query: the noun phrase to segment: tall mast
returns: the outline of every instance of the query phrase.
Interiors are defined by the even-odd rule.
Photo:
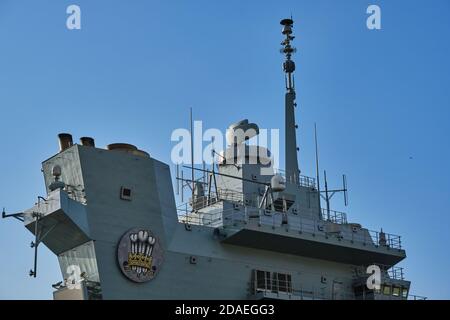
[[[283,26],[282,33],[285,37],[284,41],[281,43],[282,47],[281,51],[285,56],[285,60],[283,64],[283,69],[285,73],[286,90],[285,99],[285,167],[287,179],[292,182],[298,182],[300,173],[298,164],[297,153],[298,150],[296,140],[296,131],[295,114],[294,110],[296,105],[295,101],[296,97],[295,90],[295,84],[293,74],[295,70],[295,63],[291,58],[296,49],[291,46],[291,42],[296,37],[292,36],[293,19],[284,19],[279,23]]]

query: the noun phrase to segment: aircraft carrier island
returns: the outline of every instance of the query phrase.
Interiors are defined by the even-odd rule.
[[[407,257],[400,237],[386,232],[369,230],[359,223],[350,222],[346,214],[330,209],[330,199],[336,192],[348,193],[344,175],[342,189],[329,189],[326,181],[321,189],[318,166],[314,178],[302,175],[298,167],[295,118],[296,100],[294,74],[293,19],[283,19],[282,24],[285,83],[285,167],[284,171],[272,168],[269,149],[247,143],[248,137],[234,139],[216,157],[216,164],[199,168],[191,164],[189,175],[180,175],[180,166],[171,177],[170,166],[130,144],[115,143],[103,148],[97,147],[93,138],[83,137],[77,145],[70,134],[59,134],[59,151],[41,164],[48,196],[39,198],[33,207],[18,213],[3,212],[3,218],[17,218],[34,236],[35,263],[29,275],[38,276],[38,248],[42,243],[58,257],[62,275],[55,275],[54,299],[188,299],[233,299],[334,300],[353,299],[376,300],[382,299],[407,300],[411,283],[404,278],[403,270],[395,265]],[[254,136],[258,136],[258,126],[245,119],[229,126],[228,133],[252,130]],[[179,189],[189,187],[192,193],[185,203],[176,203],[174,185]]]

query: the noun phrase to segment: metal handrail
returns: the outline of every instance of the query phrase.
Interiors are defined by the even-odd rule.
[[[390,266],[377,263],[372,263],[372,265],[375,265],[379,267],[383,273],[389,277],[390,279],[397,280],[403,280],[405,279],[404,274],[404,270],[402,267],[394,266]],[[367,266],[362,266],[355,268],[355,270],[356,274],[355,275],[356,278],[370,276],[368,275],[370,274],[366,273],[367,267]]]
[[[197,197],[195,201],[195,210],[200,210],[204,208],[224,200],[240,204],[244,203],[244,199],[252,202],[257,203],[257,199],[258,195],[257,193],[247,194],[233,190],[229,189],[219,189],[210,197],[206,196]],[[189,199],[189,204],[192,204],[192,199]]]
[[[414,295],[409,294],[408,296],[408,300],[427,300],[428,298],[429,297]]]
[[[333,210],[328,210],[324,208],[321,208],[322,218],[324,220],[328,220],[328,215],[329,217],[329,221],[339,224],[347,224],[347,215],[346,213]]]
[[[203,225],[205,226],[212,225],[216,222],[222,221],[221,217],[216,218],[212,218],[207,216],[203,216],[201,217],[195,214],[196,213],[192,213],[190,214],[186,214],[178,215],[178,220],[180,223],[184,223],[192,225]]]
[[[363,229],[363,234],[353,233],[351,235],[351,241],[367,244],[371,244],[375,246],[384,246],[397,249],[401,249],[401,236],[390,234],[383,232],[384,236],[386,240],[386,244],[380,244],[380,236],[381,232],[365,229]],[[299,216],[297,216],[289,222],[290,223],[282,226],[286,228],[302,232],[307,232],[313,234],[320,232],[326,233],[324,221],[319,220],[303,219]],[[269,210],[259,209],[260,224],[274,227],[281,227],[282,223],[282,218],[279,212]],[[248,221],[248,216],[230,210],[232,212],[226,217],[228,220],[246,222]],[[225,221],[225,214],[224,219]]]
[[[399,280],[403,280],[405,279],[404,274],[403,268],[401,267],[393,266],[387,270],[387,273],[391,279]]]
[[[209,225],[221,220],[215,216],[222,214],[223,225],[240,223],[247,223],[250,218],[248,212],[257,213],[260,225],[267,225],[276,228],[282,226],[286,228],[301,232],[306,232],[311,234],[320,233],[326,234],[326,230],[325,221],[313,219],[305,219],[298,215],[290,218],[287,224],[283,225],[283,217],[279,212],[266,209],[258,208],[242,205],[244,210],[239,210],[231,209],[213,213],[203,213],[201,219],[188,212],[187,208],[179,211],[185,212],[181,216],[180,222],[188,221],[192,224],[205,225]],[[366,244],[371,244],[375,246],[387,247],[395,249],[402,249],[401,240],[401,236],[382,232],[365,229],[361,229],[363,232],[351,232],[351,236],[348,240],[355,242]],[[335,221],[347,219],[343,217],[338,219],[338,214],[343,214],[336,211]],[[340,239],[345,239],[342,234]]]
[[[300,186],[314,188],[316,187],[316,179],[314,178],[302,175],[299,175],[297,180],[297,176],[293,175],[288,175],[285,170],[279,169],[274,169],[275,174],[278,174],[284,177],[287,182],[291,183],[295,183]]]

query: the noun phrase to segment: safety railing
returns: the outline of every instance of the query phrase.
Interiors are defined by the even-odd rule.
[[[390,278],[396,280],[404,280],[404,269],[401,267],[394,266],[386,270],[389,277]]]
[[[322,219],[326,221],[330,221],[334,223],[341,224],[347,224],[347,217],[346,213],[333,210],[328,210],[324,208],[321,209],[322,215]]]
[[[383,274],[388,276],[389,279],[396,280],[405,280],[404,274],[404,270],[402,267],[394,266],[390,266],[377,263],[373,263],[370,265],[378,266]],[[355,278],[359,278],[361,277],[365,278],[369,276],[369,272],[368,274],[367,271],[368,266],[361,266],[355,268],[355,275],[354,273]]]
[[[258,202],[259,195],[255,193],[250,194],[246,194],[234,190],[226,189],[218,189],[216,193],[216,191],[211,192],[211,196],[203,196],[195,198],[194,202],[192,203],[192,199],[189,199],[189,203],[191,206],[193,203],[194,211],[195,210],[200,210],[204,208],[212,205],[223,200],[229,201],[235,203],[241,204],[245,203],[253,206],[257,206]]]
[[[296,231],[311,233],[311,234],[320,233],[326,234],[327,232],[325,222],[320,220],[302,218],[301,216],[289,216],[289,218],[282,214],[270,210],[261,209],[257,210],[259,217],[259,222],[261,225],[272,226],[273,228],[282,227]],[[397,249],[401,249],[401,236],[365,229],[360,229],[359,232],[350,232],[350,235],[346,234],[341,235],[342,238],[354,242],[362,243],[366,245],[371,244],[375,246],[383,246]],[[224,213],[224,221],[233,222],[248,222],[248,211],[245,206],[244,211],[237,210],[237,212],[232,210],[226,215]]]
[[[383,247],[387,247],[395,249],[402,249],[401,240],[401,236],[396,235],[383,232],[380,232],[372,230],[365,229],[361,229],[363,232],[351,232],[351,241],[361,242],[365,244],[372,244],[376,246]]]
[[[413,295],[409,294],[408,296],[408,300],[427,300],[428,298],[424,296]]]
[[[212,217],[212,215],[200,215],[197,213],[190,213],[188,214],[184,214],[178,215],[178,221],[185,224],[192,225],[210,226],[214,226],[221,225],[222,223],[222,216]]]
[[[270,226],[274,228],[283,227],[291,230],[313,234],[320,233],[327,234],[327,230],[326,221],[312,218],[306,218],[300,215],[288,215],[267,209],[261,209],[238,204],[237,207],[226,210],[198,214],[188,210],[187,203],[183,209],[179,210],[179,222],[202,225],[214,225],[221,221],[224,226],[235,225],[246,223],[251,219],[259,219],[258,223],[262,225]],[[343,239],[367,245],[373,245],[377,247],[387,247],[395,249],[402,249],[401,237],[397,235],[360,228],[361,229],[355,231],[351,230],[347,232],[340,232],[338,236]],[[344,225],[346,221],[345,213],[334,211],[331,221]]]
[[[312,289],[309,290],[305,289],[297,289],[292,291],[295,296],[297,296],[302,300],[323,300],[325,299],[325,295],[322,290]]]
[[[284,170],[279,169],[275,169],[274,172],[284,177],[285,181],[290,183],[299,185],[300,186],[314,188],[316,187],[316,179],[307,176],[301,175],[298,176],[286,173],[286,171]]]
[[[401,249],[402,248],[401,241],[401,236],[396,235],[383,232],[384,231],[378,232],[379,231],[368,230],[369,234],[371,238],[374,243],[380,246],[388,247],[397,249]]]

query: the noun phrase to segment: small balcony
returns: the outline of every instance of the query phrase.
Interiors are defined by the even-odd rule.
[[[296,215],[288,216],[278,212],[246,207],[240,208],[235,206],[232,210],[222,212],[222,218],[220,230],[223,235],[223,243],[238,245],[327,260],[358,265],[367,265],[375,261],[382,264],[391,266],[406,258],[405,252],[402,248],[400,236],[374,231],[348,224],[338,224],[328,221],[317,220]]]
[[[354,270],[354,275],[353,286],[356,299],[365,300],[404,300],[408,299],[409,295],[410,281],[405,280],[403,268],[394,266],[388,266],[375,263],[372,263],[380,268],[381,273],[380,277],[380,289],[369,289],[367,286],[367,280],[370,275],[367,271],[367,266],[356,267]]]
[[[43,242],[51,251],[57,255],[89,241],[89,229],[87,221],[87,213],[84,205],[70,198],[67,192],[58,189],[50,193],[47,199],[41,200],[32,208],[24,212],[24,224],[27,229],[34,234],[38,234],[39,240]]]
[[[247,194],[244,202],[243,193],[227,190],[219,190],[210,198],[203,197],[198,199],[194,211],[188,210],[188,203],[179,208],[179,219],[180,223],[199,225],[217,228],[216,232],[222,235],[222,241],[226,243],[321,259],[358,265],[367,265],[374,261],[387,265],[394,265],[406,257],[405,251],[403,250],[400,236],[379,231],[369,230],[358,224],[349,224],[345,213],[331,210],[322,210],[320,219],[313,217],[307,213],[293,213],[256,207]]]

